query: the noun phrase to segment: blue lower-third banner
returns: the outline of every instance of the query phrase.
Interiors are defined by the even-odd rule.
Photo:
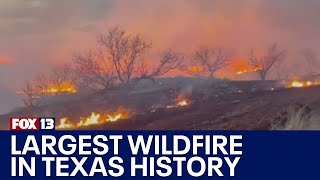
[[[0,131],[0,179],[42,179],[46,178],[55,179],[104,179],[109,178],[132,179],[149,179],[153,178],[184,179],[200,178],[257,180],[292,179],[319,179],[320,157],[320,131]]]

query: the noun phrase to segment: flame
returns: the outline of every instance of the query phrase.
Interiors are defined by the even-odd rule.
[[[57,127],[57,129],[69,129],[73,127],[73,125],[68,118],[62,118],[61,120],[60,118],[60,123]]]
[[[107,114],[106,117],[107,117],[106,120],[108,122],[113,122],[117,121],[121,119],[127,119],[129,116],[129,111],[127,109],[120,107],[116,112]]]
[[[290,86],[293,87],[304,87],[304,83],[302,82],[300,82],[295,80],[293,81],[292,81]]]
[[[189,66],[188,65],[187,70],[193,74],[201,75],[202,74],[205,72],[204,68],[200,66]]]
[[[77,89],[75,85],[71,82],[70,81],[66,81],[58,84],[50,84],[48,87],[48,88],[42,90],[41,93],[44,94],[48,94],[52,95],[61,94],[71,93],[72,94],[77,93]]]
[[[183,96],[178,96],[178,102],[174,105],[170,105],[166,107],[168,108],[170,108],[179,107],[187,106],[191,103],[189,101],[183,98]]]
[[[248,64],[247,60],[241,57],[236,57],[238,58],[235,58],[233,62],[232,67],[236,75],[239,75],[252,72],[256,72],[261,70],[264,68],[260,67],[253,67]]]
[[[121,119],[122,115],[123,114],[118,114],[114,116],[110,115],[107,115],[108,117],[107,121],[113,122],[118,120]]]
[[[188,104],[189,103],[185,100],[181,100],[183,101],[179,101],[177,105],[180,106],[187,106]]]
[[[76,128],[85,127],[93,125],[105,124],[110,122],[114,122],[119,120],[126,119],[129,117],[129,111],[124,109],[125,108],[119,108],[116,112],[110,113],[98,113],[92,112],[91,115],[85,118],[81,118],[80,121],[74,124],[73,125],[69,119],[65,117],[61,119],[60,118],[60,123],[57,127],[57,129],[64,129],[68,128],[68,129],[76,127]]]
[[[97,124],[99,124],[99,122],[100,114],[95,114],[97,113],[93,112],[90,114],[92,115],[87,118],[85,119],[87,120],[80,120],[80,121],[77,125],[77,127],[86,126]]]
[[[306,84],[307,86],[311,86],[313,83],[311,81],[307,81]]]
[[[256,67],[258,68],[247,68],[236,72],[236,75],[240,75],[246,73],[252,72],[256,72],[262,70],[262,68],[260,67]]]
[[[186,99],[185,100],[183,96],[178,96],[178,101],[177,106],[185,106],[189,105],[188,101]]]
[[[290,82],[288,86],[285,87],[290,88],[301,88],[305,87],[316,86],[320,85],[320,82],[304,81],[294,80]]]

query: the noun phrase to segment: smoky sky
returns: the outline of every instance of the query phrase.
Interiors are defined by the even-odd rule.
[[[0,0],[0,113],[8,112],[15,106],[21,104],[16,92],[26,79],[32,79],[35,74],[48,71],[54,66],[70,61],[73,50],[83,50],[96,46],[95,38],[98,33],[103,32],[108,26],[119,25],[131,32],[141,34],[152,42],[153,46],[152,51],[156,53],[166,48],[171,48],[188,53],[199,46],[219,46],[233,49],[238,57],[246,57],[250,48],[262,49],[271,43],[276,42],[288,52],[286,62],[291,71],[298,74],[303,71],[303,61],[298,52],[305,48],[311,48],[318,52],[320,48],[320,43],[318,39],[320,30],[320,1],[316,0],[183,0],[156,0],[152,1],[146,0],[73,0],[60,1],[56,0]]]

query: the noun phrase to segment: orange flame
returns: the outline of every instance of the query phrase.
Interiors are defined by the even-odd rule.
[[[204,71],[205,71],[203,67],[199,66],[189,66],[188,65],[187,70],[193,74],[198,75],[203,75]]]
[[[304,87],[304,85],[305,87],[304,82],[300,82],[295,80],[296,81],[292,81],[291,83],[291,87]]]
[[[238,71],[237,70],[236,75],[239,75],[251,72],[256,72],[262,70],[262,68],[260,67],[256,67],[258,68],[250,68],[244,69],[240,71]]]
[[[187,106],[191,103],[189,101],[183,98],[183,96],[178,96],[178,100],[177,104],[173,105],[166,106],[168,107],[166,108],[170,108],[179,107]]]
[[[118,120],[121,119],[122,115],[123,114],[118,114],[114,116],[110,115],[106,115],[108,116],[107,121],[113,122]]]
[[[181,100],[183,101],[179,101],[177,105],[180,106],[187,106],[188,104],[189,103],[185,100]]]
[[[70,129],[76,127],[76,128],[85,127],[93,125],[105,124],[110,122],[114,122],[119,120],[126,119],[129,117],[129,111],[124,109],[125,108],[119,108],[116,112],[112,113],[98,113],[92,112],[91,115],[85,118],[81,118],[80,121],[73,125],[69,119],[65,117],[61,119],[60,118],[60,123],[57,127],[57,129]]]
[[[262,70],[262,67],[253,67],[249,65],[247,60],[241,57],[236,57],[238,58],[235,58],[232,64],[233,70],[234,68],[235,75],[239,75],[252,72],[256,72]]]
[[[77,125],[77,127],[86,126],[97,124],[99,124],[99,122],[100,114],[95,114],[97,113],[93,112],[91,114],[91,116],[90,116],[84,120],[80,120],[80,121]]]
[[[291,81],[289,85],[285,87],[290,88],[301,88],[305,87],[316,86],[320,85],[320,82],[304,81],[295,80]]]
[[[44,94],[48,94],[53,95],[60,94],[73,93],[71,94],[76,93],[77,93],[77,89],[75,85],[71,82],[69,81],[65,81],[67,82],[63,82],[59,84],[50,84],[48,87],[48,88],[42,90],[41,93]]]
[[[189,105],[189,104],[187,100],[182,97],[184,96],[178,96],[178,101],[177,106],[185,106]]]
[[[60,123],[57,127],[57,129],[69,129],[73,127],[73,125],[68,118],[62,118],[61,120],[60,118]]]
[[[108,122],[112,122],[117,121],[121,119],[127,119],[129,116],[129,111],[124,108],[121,108],[120,106],[116,112],[107,114],[106,117],[107,117],[106,120]]]

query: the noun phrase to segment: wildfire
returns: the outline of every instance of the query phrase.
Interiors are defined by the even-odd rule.
[[[236,75],[240,75],[246,73],[252,72],[256,72],[262,70],[262,68],[260,67],[256,68],[250,68],[244,69],[240,71],[238,71],[237,70]]]
[[[190,66],[186,68],[188,69],[187,70],[193,74],[195,74],[199,75],[203,74],[205,70],[204,69],[203,67],[199,66]]]
[[[73,127],[73,125],[70,121],[70,120],[66,118],[62,118],[61,120],[60,118],[60,123],[57,127],[57,129],[69,129]]]
[[[86,126],[97,124],[99,124],[99,120],[101,115],[99,114],[94,113],[96,112],[92,112],[91,115],[92,116],[90,116],[84,120],[80,120],[80,121],[77,125],[77,127]]]
[[[189,103],[185,100],[181,100],[183,101],[179,101],[177,105],[180,106],[187,106],[188,104]]]
[[[305,86],[304,82],[300,82],[295,80],[296,81],[292,81],[291,83],[291,87],[304,87]]]
[[[174,105],[170,105],[166,107],[168,108],[170,108],[179,107],[187,106],[191,103],[189,101],[183,98],[183,96],[178,96],[178,102]]]
[[[113,122],[118,120],[121,119],[122,115],[123,114],[118,114],[114,116],[110,115],[106,115],[108,116],[107,121]]]
[[[91,115],[85,118],[81,118],[79,122],[74,124],[67,118],[65,117],[61,119],[60,118],[60,123],[57,127],[57,129],[70,129],[75,127],[76,128],[85,127],[93,125],[105,124],[110,122],[114,122],[119,120],[128,118],[129,116],[129,111],[122,109],[124,108],[119,108],[116,112],[112,113],[98,113],[92,112]]]
[[[285,87],[290,88],[301,88],[305,87],[316,86],[320,85],[320,82],[304,81],[294,80],[287,86]]]
[[[77,89],[75,85],[71,82],[69,81],[65,81],[67,82],[63,82],[58,84],[50,84],[47,88],[42,90],[41,93],[44,94],[56,95],[57,94],[62,94],[71,93],[69,94],[77,93]]]

